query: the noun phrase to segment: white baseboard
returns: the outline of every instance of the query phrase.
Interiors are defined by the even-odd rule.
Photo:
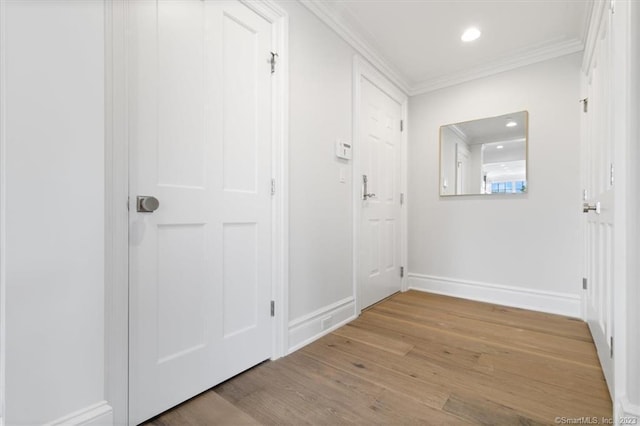
[[[640,405],[637,405],[630,402],[626,396],[622,400],[620,405],[622,409],[621,411],[621,415],[626,418],[636,418],[640,423]]]
[[[353,297],[348,297],[295,320],[289,323],[288,332],[288,340],[289,344],[288,353],[291,353],[312,342],[351,321],[357,317],[355,301]]]
[[[571,317],[581,318],[581,296],[563,293],[545,291],[472,281],[433,276],[408,273],[408,288],[412,289],[444,295],[479,301],[549,313],[558,314]]]
[[[44,426],[111,426],[114,424],[112,407],[105,401],[101,401],[93,405],[89,406],[48,423]]]

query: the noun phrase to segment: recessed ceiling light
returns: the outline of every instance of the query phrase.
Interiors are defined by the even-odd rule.
[[[480,30],[479,29],[474,27],[469,27],[471,28],[466,29],[462,35],[460,39],[464,42],[470,42],[475,40],[479,38],[481,34]]]
[[[499,149],[503,149],[504,148],[503,145],[499,145],[495,148]]]
[[[511,120],[506,123],[506,127],[513,127],[517,126],[517,122],[516,122],[512,120]]]

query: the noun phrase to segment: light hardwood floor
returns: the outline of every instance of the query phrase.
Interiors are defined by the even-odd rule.
[[[294,353],[274,362],[266,362],[151,420],[148,425],[227,425],[260,424],[271,425],[398,424],[481,424],[514,425],[555,424],[564,419],[593,417],[610,419],[612,411],[611,402],[587,325],[576,319],[413,291],[395,295],[365,311],[358,319]]]

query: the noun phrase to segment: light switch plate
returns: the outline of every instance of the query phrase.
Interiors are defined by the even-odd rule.
[[[352,158],[352,147],[350,143],[345,141],[344,141],[337,139],[339,140],[336,140],[335,148],[336,154],[337,157],[342,159],[349,160]]]

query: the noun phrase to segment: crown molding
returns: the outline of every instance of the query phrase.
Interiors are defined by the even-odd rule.
[[[327,25],[345,41],[367,60],[395,85],[406,94],[409,92],[409,84],[406,80],[378,51],[371,43],[367,42],[361,34],[353,29],[354,25],[350,23],[343,17],[339,15],[335,9],[326,2],[322,2],[315,0],[297,0]]]
[[[410,96],[418,95],[485,77],[544,61],[579,52],[583,50],[584,46],[582,41],[578,39],[572,39],[563,42],[527,51],[517,55],[501,60],[488,65],[481,66],[472,70],[455,73],[442,77],[425,80],[411,87],[409,91]]]
[[[582,39],[575,38],[524,51],[519,54],[498,60],[490,64],[440,77],[424,80],[412,85],[379,51],[375,46],[364,37],[355,24],[340,14],[338,10],[328,2],[317,0],[297,0],[321,20],[407,95],[412,96],[426,93],[533,64],[586,50]],[[593,10],[588,15],[590,25],[587,33],[591,38],[587,38],[587,47],[589,42],[594,44],[591,27],[595,25],[593,21],[598,22],[605,4],[611,0],[598,0],[594,3]]]
[[[466,143],[468,143],[468,137],[461,128],[460,130],[459,123],[455,124],[453,124],[449,126],[448,126],[450,130]]]

